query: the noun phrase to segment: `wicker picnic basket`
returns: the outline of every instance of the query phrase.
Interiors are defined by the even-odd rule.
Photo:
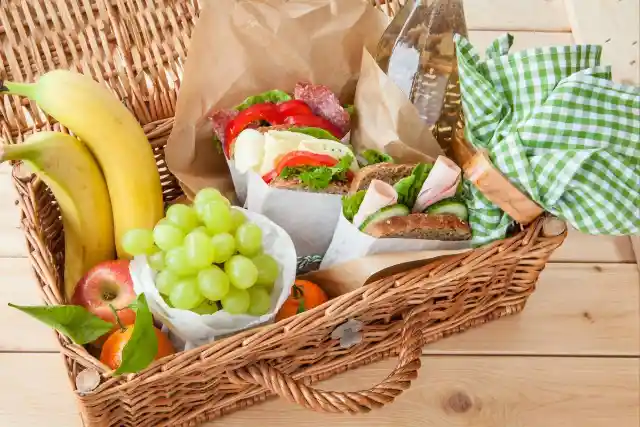
[[[193,426],[276,395],[313,410],[341,413],[357,413],[384,406],[409,387],[419,368],[422,345],[497,318],[521,311],[551,253],[561,244],[567,233],[546,237],[543,231],[544,217],[540,217],[510,238],[465,253],[441,258],[427,265],[382,279],[334,299],[320,307],[274,324],[244,332],[211,344],[162,359],[138,374],[112,378],[108,369],[82,347],[57,334],[72,386],[76,392],[83,420],[86,426],[132,427]],[[172,128],[174,108],[189,37],[199,11],[197,0],[154,0],[139,2],[120,0],[39,0],[26,3],[21,0],[5,0],[0,12],[0,67],[1,78],[26,82],[53,68],[72,68],[88,74],[109,85],[140,120],[156,154],[167,202],[181,196],[181,190],[164,163],[162,150]],[[46,304],[62,304],[63,231],[56,203],[47,187],[34,176],[23,176],[17,164],[13,173],[29,255]],[[311,384],[355,367],[393,356],[398,358],[397,366],[384,381],[367,391],[333,392],[314,388]],[[3,98],[1,127],[5,142],[19,143],[25,134],[47,128],[60,129],[33,104],[13,98]],[[362,342],[348,349],[341,348],[339,340],[330,338],[333,330],[350,319],[363,321]],[[76,389],[76,376],[87,369],[100,373],[101,382],[94,390],[80,394]],[[398,1],[370,0],[390,15],[398,9]]]

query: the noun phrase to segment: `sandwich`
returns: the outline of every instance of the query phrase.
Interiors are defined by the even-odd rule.
[[[235,143],[241,134],[248,129],[255,129],[263,133],[271,129],[287,130],[310,135],[317,138],[334,140],[338,141],[344,138],[350,131],[352,107],[341,105],[338,98],[327,86],[301,82],[295,86],[292,94],[279,90],[273,90],[246,98],[242,103],[233,108],[213,111],[209,116],[216,141],[220,144],[227,159],[232,160],[234,156],[234,149]]]
[[[349,194],[343,197],[343,216],[361,231],[376,238],[404,238],[449,241],[461,241],[471,239],[471,230],[468,222],[468,211],[464,200],[460,169],[452,160],[440,155],[434,164],[421,163],[417,164],[397,164],[386,162],[371,164],[360,169],[351,182]]]

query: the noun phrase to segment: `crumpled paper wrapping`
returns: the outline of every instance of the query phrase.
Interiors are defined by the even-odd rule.
[[[172,308],[168,306],[156,288],[154,283],[155,273],[148,265],[145,256],[135,257],[131,264],[130,271],[133,281],[136,294],[145,293],[150,309],[155,317],[166,326],[177,343],[184,344],[185,349],[195,348],[230,334],[271,322],[280,308],[288,297],[296,276],[296,264],[297,258],[293,243],[285,231],[264,216],[235,207],[246,215],[249,221],[256,223],[262,229],[264,253],[271,255],[278,263],[280,267],[280,273],[272,291],[271,309],[268,314],[259,317],[247,315],[232,315],[222,310],[210,315],[200,315],[191,311]]]

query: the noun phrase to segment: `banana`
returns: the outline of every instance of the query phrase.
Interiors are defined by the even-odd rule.
[[[51,190],[60,208],[65,236],[65,251],[64,284],[66,301],[70,301],[77,283],[90,268],[103,261],[113,259],[115,252],[112,210],[107,187],[101,172],[90,152],[78,139],[64,133],[47,131],[36,133],[30,136],[21,144],[0,146],[0,162],[12,160],[20,160],[41,178]]]
[[[164,215],[164,210],[161,183],[152,149],[143,130],[133,114],[105,87],[87,76],[66,70],[54,70],[43,75],[34,83],[0,82],[0,92],[24,96],[36,102],[41,109],[65,126],[87,146],[96,159],[105,177],[113,211],[117,253],[120,258],[130,258],[121,247],[122,236],[129,230],[139,228],[152,229]]]

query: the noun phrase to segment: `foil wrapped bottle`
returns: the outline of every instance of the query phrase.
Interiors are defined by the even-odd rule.
[[[462,118],[457,62],[453,37],[457,33],[467,38],[467,30],[462,0],[406,0],[405,4],[393,19],[380,40],[376,54],[376,61],[381,68],[408,97],[417,109],[422,119],[431,127],[438,142],[447,155],[455,159],[453,144],[454,133]]]

